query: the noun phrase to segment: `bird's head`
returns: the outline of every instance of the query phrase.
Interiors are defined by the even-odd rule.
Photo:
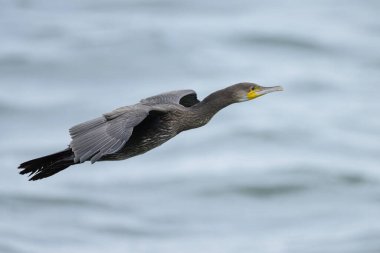
[[[242,102],[254,99],[261,96],[272,92],[279,91],[283,91],[283,89],[281,86],[265,87],[260,86],[254,83],[251,83],[246,82],[242,83],[239,83],[231,86],[227,88],[230,92],[232,92],[234,99],[237,102]]]

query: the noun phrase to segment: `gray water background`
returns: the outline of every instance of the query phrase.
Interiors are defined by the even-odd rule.
[[[380,253],[380,70],[380,1],[327,0],[259,1],[94,0],[72,1],[24,0],[0,0],[0,253],[162,252],[269,253]],[[17,167],[21,162],[63,149],[70,142],[67,128],[121,106],[136,103],[142,98],[165,91],[190,88],[196,90],[200,99],[216,90],[241,81],[252,81],[266,86],[282,85],[286,91],[225,108],[205,127],[183,133],[162,146],[142,156],[120,162],[105,162],[75,166],[43,181],[28,182],[26,177],[17,174]]]

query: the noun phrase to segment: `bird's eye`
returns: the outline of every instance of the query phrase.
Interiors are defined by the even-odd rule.
[[[254,91],[255,87],[253,85],[251,88],[250,86],[250,91]]]

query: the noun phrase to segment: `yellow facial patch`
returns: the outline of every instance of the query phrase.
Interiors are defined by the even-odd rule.
[[[258,95],[256,92],[257,89],[256,88],[251,90],[247,93],[247,97],[249,101],[250,100],[256,98]]]

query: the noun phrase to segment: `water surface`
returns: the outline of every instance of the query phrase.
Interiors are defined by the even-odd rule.
[[[380,156],[380,102],[378,92],[380,77],[380,26],[378,1],[248,1],[244,0],[211,2],[162,0],[150,1],[52,1],[0,1],[0,139],[0,252],[10,253],[77,252],[211,252],[316,253],[343,252],[347,253],[380,252]],[[205,127],[181,134],[161,147],[142,156],[121,162],[106,162],[76,166],[46,180],[28,183],[25,177],[19,176],[16,169],[21,162],[65,148],[70,140],[67,129],[76,123],[93,118],[116,107],[134,103],[145,97],[169,90],[193,88],[201,99],[213,91],[240,81],[253,81],[263,85],[282,85],[286,92],[272,94],[251,102],[232,106],[222,111]]]

